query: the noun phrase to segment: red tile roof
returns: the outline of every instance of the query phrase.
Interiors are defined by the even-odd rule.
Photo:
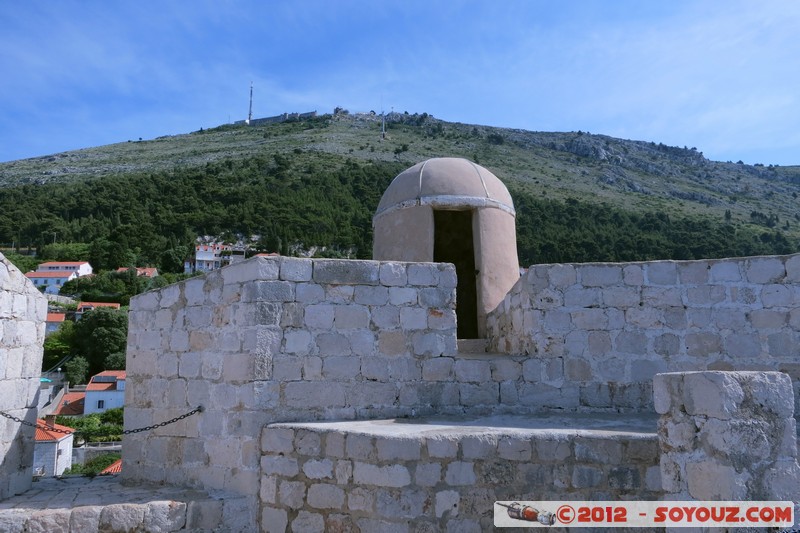
[[[56,409],[52,414],[66,416],[72,416],[83,415],[85,402],[85,392],[72,392],[66,393],[63,397],[60,405]]]
[[[40,269],[41,267],[70,266],[80,266],[89,263],[85,261],[67,261],[65,262],[46,262],[39,265]]]
[[[117,474],[121,473],[122,469],[122,459],[119,459],[100,472],[101,475],[106,474]]]
[[[46,323],[47,322],[63,322],[65,319],[65,313],[47,313]]]
[[[116,309],[120,309],[120,303],[102,302],[79,302],[76,310],[80,312],[82,309],[87,308],[108,307]]]
[[[50,426],[42,419],[37,419],[38,426],[46,426],[63,431],[66,431],[70,433],[65,433],[48,430],[37,427],[35,433],[35,440],[38,442],[55,442],[63,439],[75,431],[73,428],[57,424]]]
[[[76,276],[76,273],[73,271],[52,271],[48,272],[31,272],[25,273],[25,276],[29,278],[68,278],[72,276]]]
[[[93,376],[88,384],[87,383],[86,391],[96,391],[117,390],[117,381],[124,380],[126,379],[126,371],[122,370],[112,370],[108,371],[104,371]],[[113,381],[109,380],[109,381],[102,379],[103,377],[108,378],[114,378]],[[100,381],[95,379],[101,377]]]

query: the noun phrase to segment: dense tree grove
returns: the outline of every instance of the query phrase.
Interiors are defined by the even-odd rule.
[[[97,271],[125,266],[157,265],[162,273],[180,272],[198,234],[225,238],[258,235],[257,249],[291,254],[300,249],[326,247],[325,255],[370,258],[372,245],[371,217],[385,188],[407,164],[396,162],[359,162],[346,157],[297,150],[292,154],[268,154],[235,161],[228,159],[198,167],[174,169],[167,173],[140,175],[129,174],[63,183],[0,188],[0,243],[14,242],[37,248],[48,258],[89,260]],[[797,243],[789,242],[778,229],[735,226],[726,221],[672,216],[664,212],[635,213],[585,201],[539,199],[512,184],[510,188],[516,204],[520,263],[652,260],[791,253],[798,250]],[[118,275],[74,284],[100,300],[103,293],[139,293],[138,280]]]
[[[85,313],[78,322],[64,321],[57,331],[46,338],[44,344],[43,369],[46,370],[57,364],[67,356],[72,356],[71,360],[65,364],[65,370],[69,381],[74,384],[84,383],[88,377],[105,370],[116,369],[124,369],[124,355],[126,350],[128,321],[127,311],[101,307]]]
[[[0,243],[16,242],[35,247],[58,241],[88,245],[86,258],[96,270],[116,269],[121,266],[153,265],[165,272],[181,271],[197,235],[223,236],[260,235],[264,250],[288,252],[288,245],[297,243],[305,247],[324,246],[365,257],[371,255],[371,217],[384,189],[404,165],[393,163],[364,164],[323,156],[294,163],[286,156],[276,154],[239,161],[227,160],[196,168],[174,170],[168,174],[126,175],[66,183],[24,186],[0,189]]]
[[[637,261],[667,259],[678,260],[795,253],[799,247],[779,232],[736,228],[730,224],[705,218],[672,217],[663,212],[632,213],[605,205],[569,200],[565,202],[535,199],[512,191],[517,210],[518,251],[522,265],[567,262],[618,261]]]

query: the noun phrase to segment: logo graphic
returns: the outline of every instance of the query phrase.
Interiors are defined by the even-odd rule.
[[[524,506],[517,502],[514,502],[509,505],[499,502],[495,502],[499,505],[507,509],[508,516],[513,519],[531,522],[537,522],[543,525],[552,525],[555,523],[556,517],[553,513],[537,509],[530,506]]]

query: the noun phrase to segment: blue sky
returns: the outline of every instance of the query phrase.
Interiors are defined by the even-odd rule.
[[[541,131],[582,131],[697,148],[712,160],[785,165],[800,164],[800,2],[789,0],[637,0],[371,1],[95,0],[68,1],[0,0],[0,162],[129,140],[190,132],[247,117],[250,81],[254,82],[254,117],[313,110],[329,112],[338,105],[355,112],[381,109],[427,113],[444,120]]]

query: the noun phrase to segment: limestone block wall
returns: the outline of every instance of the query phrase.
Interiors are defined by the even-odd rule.
[[[661,416],[658,427],[661,452],[660,461],[662,484],[669,500],[793,501],[795,505],[795,525],[800,524],[800,466],[798,462],[796,428],[790,377],[780,372],[687,372],[660,374],[654,380],[655,408]]]
[[[453,266],[438,264],[383,263],[375,261],[316,260],[285,258],[255,258],[132,299],[129,323],[125,428],[149,426],[178,416],[202,404],[207,410],[174,424],[123,438],[123,476],[130,480],[144,480],[225,490],[253,496],[258,493],[259,439],[261,429],[270,422],[389,417],[437,411],[441,405],[459,406],[459,386],[434,380],[440,374],[451,375],[456,345],[454,300],[456,281]],[[446,359],[447,372],[435,363],[429,370],[425,363]]]
[[[47,306],[46,298],[24,277],[24,275],[0,253],[0,411],[32,423],[36,422],[38,397]],[[27,490],[31,486],[34,443],[34,429],[0,416],[0,500]]]
[[[652,409],[650,381],[656,373],[697,370],[775,370],[787,373],[792,379],[796,402],[800,402],[800,363],[797,359],[800,335],[800,255],[692,261],[666,261],[614,264],[602,263],[533,265],[488,318],[488,334],[493,351],[512,354],[529,354],[552,374],[542,381],[561,395],[565,402],[583,408]]]
[[[658,463],[658,442],[655,434],[628,434],[620,432],[543,431],[479,428],[441,430],[411,423],[397,433],[382,432],[380,427],[342,423],[277,424],[266,427],[262,435],[261,530],[269,532],[298,531],[345,531],[378,532],[441,531],[478,532],[493,530],[492,508],[495,500],[537,500],[582,499],[586,500],[657,499],[662,495]]]

